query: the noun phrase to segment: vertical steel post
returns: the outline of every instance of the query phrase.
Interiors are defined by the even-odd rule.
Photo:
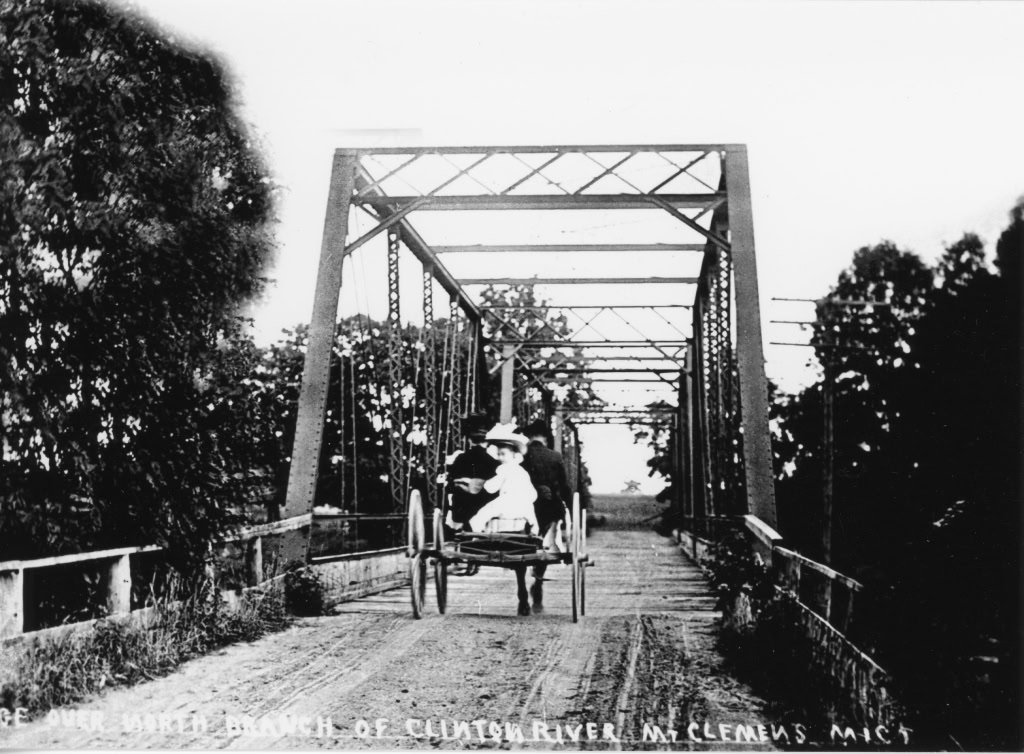
[[[681,522],[685,522],[689,514],[686,479],[689,472],[686,456],[687,434],[688,428],[686,419],[688,396],[687,373],[684,367],[680,372],[677,400],[678,405],[674,423],[673,446],[673,465],[672,476],[673,498]]]
[[[471,318],[459,308],[463,325],[462,346],[460,350],[460,358],[462,374],[461,406],[460,415],[469,415],[473,409],[472,392],[474,388],[474,348],[473,343],[474,331]],[[460,437],[461,435],[461,422],[460,424]]]
[[[709,374],[707,347],[708,337],[705,328],[705,298],[700,287],[694,302],[694,339],[696,346],[694,363],[697,375],[697,384],[694,396],[697,427],[695,434],[699,440],[699,464],[695,472],[699,473],[699,484],[695,486],[696,490],[694,511],[695,521],[700,520],[714,512],[712,492],[712,445],[708,437],[712,431],[709,419],[708,394]]]
[[[685,384],[685,405],[683,409],[685,432],[684,436],[685,444],[685,481],[684,492],[687,502],[687,514],[691,517],[695,515],[696,507],[696,475],[694,455],[695,434],[694,419],[694,394],[693,378],[695,366],[695,347],[692,341],[687,347],[683,384]]]
[[[424,377],[425,407],[424,430],[427,440],[424,450],[424,460],[427,484],[427,497],[431,509],[436,508],[439,491],[434,481],[439,470],[439,447],[433,440],[438,418],[438,405],[436,369],[437,365],[433,302],[433,269],[431,265],[423,264],[423,319],[425,356],[424,361]]]
[[[499,421],[505,424],[511,422],[513,412],[514,368],[514,356],[515,350],[513,345],[505,344],[502,351],[501,384],[500,416]]]
[[[574,460],[575,472],[570,478],[570,482],[573,492],[578,492],[582,490],[584,477],[583,466],[579,436],[579,431],[577,426],[573,423],[571,432],[572,442],[572,446],[571,453]]]
[[[389,479],[392,498],[392,512],[405,510],[405,503],[403,499],[405,466],[404,459],[404,435],[402,397],[403,371],[403,355],[400,310],[399,242],[400,238],[398,229],[392,226],[388,231],[388,312],[387,325],[389,392],[388,450],[389,454]]]
[[[551,428],[553,443],[553,450],[560,453],[563,451],[563,426],[564,420],[561,410],[555,410],[552,415],[551,420]]]
[[[450,317],[453,325],[451,386],[452,392],[450,423],[450,430],[452,441],[452,450],[461,449],[463,445],[461,416],[463,411],[463,392],[464,344],[465,338],[461,330],[462,314],[458,299],[453,296],[450,300]]]
[[[488,371],[483,339],[482,322],[478,316],[470,319],[472,325],[473,341],[473,348],[471,357],[473,361],[474,376],[472,400],[472,411],[482,411],[487,404],[487,389]]]
[[[338,304],[342,280],[342,267],[348,230],[349,208],[354,188],[356,156],[351,154],[336,154],[332,169],[320,258],[298,407],[297,419],[285,506],[279,515],[284,519],[312,512],[318,474],[329,383],[329,370],[335,336]],[[306,561],[308,554],[308,533],[290,532],[279,539],[278,558],[286,562],[293,560]]]
[[[706,297],[703,301],[704,327],[703,331],[706,339],[705,362],[706,383],[705,388],[708,422],[708,432],[705,441],[709,447],[709,513],[713,515],[728,512],[724,504],[723,483],[726,479],[726,469],[723,460],[722,446],[726,442],[723,414],[721,369],[723,358],[723,340],[720,318],[721,310],[718,272],[724,252],[712,244],[704,255],[711,263],[705,265],[704,278]]]
[[[730,241],[735,279],[737,348],[746,486],[749,511],[773,528],[777,526],[772,454],[768,414],[767,385],[764,362],[759,296],[746,146],[735,146],[728,149],[725,156],[725,173]]]
[[[478,355],[480,332],[480,322],[478,318],[467,315],[467,322],[468,326],[466,363],[467,371],[467,393],[465,397],[466,413],[472,413],[478,411],[479,401],[479,384],[480,376]]]

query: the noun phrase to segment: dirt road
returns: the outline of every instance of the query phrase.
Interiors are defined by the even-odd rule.
[[[399,590],[341,605],[336,616],[303,620],[285,632],[189,662],[173,675],[132,688],[112,691],[79,707],[19,728],[0,729],[0,748],[343,748],[637,748],[664,733],[659,749],[721,748],[721,741],[695,744],[686,732],[691,722],[731,725],[769,723],[762,701],[725,672],[715,648],[715,603],[701,574],[671,543],[640,522],[661,508],[646,498],[598,498],[594,508],[609,519],[606,526],[592,529],[589,550],[596,565],[587,572],[587,614],[577,625],[570,621],[569,571],[559,566],[548,571],[543,612],[517,618],[514,574],[489,568],[472,577],[449,577],[449,614],[438,616],[430,586],[426,619],[412,620],[407,590]]]

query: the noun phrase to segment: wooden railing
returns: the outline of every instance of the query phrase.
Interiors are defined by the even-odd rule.
[[[855,594],[863,589],[860,583],[830,568],[783,547],[777,547],[774,552],[778,584],[843,634],[847,631],[854,609]]]
[[[0,562],[0,641],[24,635],[27,627],[31,631],[36,628],[27,618],[31,618],[41,597],[28,588],[26,576],[36,572],[73,565],[81,565],[84,569],[92,567],[102,575],[103,605],[99,606],[108,615],[125,615],[131,612],[131,600],[133,581],[132,556],[163,551],[159,546],[138,546],[33,559]],[[311,524],[312,516],[307,514],[282,521],[244,528],[223,539],[224,544],[245,543],[245,583],[248,587],[264,582],[263,538],[303,528]]]
[[[783,537],[753,514],[743,518],[753,549],[773,573],[777,586],[793,595],[805,606],[842,633],[847,630],[854,610],[855,594],[863,589],[860,583],[826,566],[782,546]]]
[[[781,535],[754,515],[745,515],[742,522],[751,548],[768,568],[777,590],[794,598],[784,609],[792,611],[793,623],[811,645],[811,665],[820,676],[826,679],[827,698],[822,704],[851,720],[858,720],[865,724],[892,726],[899,717],[901,709],[888,692],[893,682],[885,670],[848,638],[851,619],[854,615],[856,595],[864,590],[861,584],[829,567],[785,547]],[[742,625],[752,620],[749,601],[738,600],[727,622]],[[680,532],[680,541],[689,550],[689,544],[699,541],[687,532]],[[711,551],[714,543],[699,539],[704,551]]]
[[[315,528],[313,533],[310,553],[312,562],[323,562],[328,559],[350,555],[361,552],[388,550],[397,547],[404,547],[408,516],[404,513],[392,514],[336,513],[317,512],[314,516]]]

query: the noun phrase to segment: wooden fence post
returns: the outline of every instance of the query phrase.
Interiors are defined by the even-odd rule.
[[[25,624],[24,603],[24,571],[18,570],[0,572],[0,639],[16,636],[23,633]]]
[[[787,556],[782,561],[781,567],[779,572],[781,577],[783,587],[791,592],[799,599],[800,592],[801,570],[801,564],[799,560]]]
[[[832,600],[832,588],[833,582],[831,578],[824,576],[822,584],[820,588],[820,616],[826,621],[830,621]]]
[[[256,586],[263,582],[263,566],[262,537],[257,536],[247,542],[246,551],[246,560],[247,586]]]
[[[111,562],[107,575],[107,600],[106,605],[109,615],[126,614],[131,611],[131,597],[132,585],[130,559],[130,555],[126,553],[115,559]]]

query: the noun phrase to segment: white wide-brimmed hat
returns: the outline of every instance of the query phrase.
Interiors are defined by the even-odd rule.
[[[501,445],[512,447],[521,454],[525,454],[528,443],[528,438],[521,434],[515,432],[512,424],[505,425],[499,424],[488,431],[484,439],[488,444]]]

